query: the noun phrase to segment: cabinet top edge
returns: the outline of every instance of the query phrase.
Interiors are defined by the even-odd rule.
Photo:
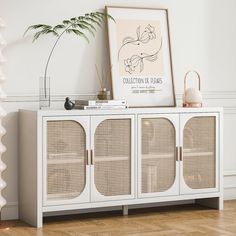
[[[39,110],[35,109],[35,110],[20,109],[19,112],[30,112],[37,113],[38,116],[49,116],[70,115],[103,115],[116,114],[114,115],[131,114],[135,115],[142,114],[150,114],[154,113],[158,114],[173,113],[211,113],[218,112],[222,113],[224,108],[220,107],[213,107],[191,108],[175,107],[171,108],[150,108],[146,107],[148,108],[132,108],[112,110],[60,110],[56,110],[52,109],[46,110]]]

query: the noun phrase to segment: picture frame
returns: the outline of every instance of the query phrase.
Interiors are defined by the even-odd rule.
[[[112,87],[113,99],[122,99],[126,100],[129,107],[175,107],[176,105],[174,86],[169,28],[168,9],[142,8],[124,7],[106,6],[106,13],[112,16],[115,20],[107,19],[111,70]]]

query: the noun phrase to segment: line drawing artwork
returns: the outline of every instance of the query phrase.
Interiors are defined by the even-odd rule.
[[[141,73],[143,71],[144,67],[144,60],[146,60],[150,62],[153,62],[157,60],[158,59],[158,55],[162,48],[162,39],[161,37],[161,42],[159,48],[154,54],[140,53],[140,57],[139,55],[132,55],[131,57],[124,60],[125,71],[132,75],[133,71],[134,73],[136,69],[139,65],[139,72]]]
[[[141,34],[140,32],[141,26],[138,26],[136,30],[137,39],[129,36],[125,37],[122,41],[122,44],[118,51],[118,62],[119,60],[119,59],[121,51],[124,47],[125,46],[129,44],[138,45],[140,45],[140,43],[146,44],[147,43],[151,40],[156,39],[155,27],[148,24],[145,28],[145,29]]]

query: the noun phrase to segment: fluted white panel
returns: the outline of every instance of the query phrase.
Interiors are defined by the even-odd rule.
[[[4,83],[5,79],[6,79],[1,70],[1,67],[0,69],[0,211],[5,204],[6,206],[6,201],[3,197],[2,195],[2,191],[6,186],[7,185],[5,181],[2,178],[2,172],[6,169],[6,165],[2,160],[1,158],[3,153],[6,151],[6,147],[2,144],[2,138],[4,134],[5,136],[6,131],[4,127],[2,125],[2,120],[6,114],[6,113],[2,107],[2,103],[6,97],[6,95],[4,91],[2,89],[2,83]],[[0,65],[6,62],[6,60],[3,55],[2,52],[2,50],[7,44],[0,32]],[[6,26],[4,21],[0,17],[0,29]]]
[[[1,207],[5,206],[6,205],[6,201],[0,194],[0,201]]]
[[[0,172],[4,171],[6,168],[6,164],[5,163],[1,161],[0,168]]]

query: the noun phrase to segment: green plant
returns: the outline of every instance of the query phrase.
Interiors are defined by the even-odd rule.
[[[89,44],[89,37],[86,35],[89,33],[94,36],[95,36],[96,28],[95,26],[102,27],[102,24],[105,18],[109,18],[113,20],[114,21],[113,17],[108,14],[100,12],[91,12],[93,13],[88,13],[83,16],[74,17],[68,20],[64,20],[63,22],[59,24],[54,26],[43,24],[38,24],[29,26],[25,32],[24,37],[28,31],[34,30],[36,31],[33,37],[33,42],[43,35],[51,34],[57,37],[57,38],[49,54],[49,56],[46,63],[44,74],[44,86],[45,98],[46,96],[46,81],[48,66],[51,59],[53,53],[60,39],[65,33],[77,35],[75,36],[83,37]]]

